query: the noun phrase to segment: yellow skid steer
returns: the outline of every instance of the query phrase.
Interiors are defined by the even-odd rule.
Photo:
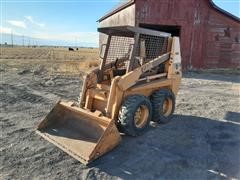
[[[99,28],[98,31],[107,35],[106,44],[102,44],[100,50],[101,66],[90,73],[86,75],[84,81],[80,97],[78,103],[72,102],[65,102],[59,101],[47,116],[40,123],[37,128],[37,133],[67,153],[81,162],[87,164],[111,150],[119,144],[121,137],[120,132],[127,135],[136,136],[143,134],[148,129],[150,121],[162,123],[167,123],[172,117],[175,107],[175,100],[179,87],[182,74],[181,69],[181,59],[179,37],[171,37],[171,34],[167,33],[138,27],[126,26],[117,26],[115,27],[109,27]]]

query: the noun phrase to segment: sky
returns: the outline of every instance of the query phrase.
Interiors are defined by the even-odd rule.
[[[98,46],[98,35],[97,30],[98,24],[97,20],[105,14],[110,11],[125,0],[0,0],[1,10],[0,8],[1,14],[0,32],[3,33],[14,34],[27,37],[27,36],[35,38],[35,42],[38,39],[52,40],[59,41],[62,45],[65,42],[77,45],[86,44],[90,46]],[[236,16],[240,17],[240,0],[214,0],[215,4],[233,14]]]

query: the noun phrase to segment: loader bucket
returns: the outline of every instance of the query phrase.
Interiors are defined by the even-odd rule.
[[[85,164],[89,164],[88,163],[114,148],[120,142],[121,138],[114,121],[101,115],[101,113],[97,112],[94,113],[83,109],[73,105],[73,103],[66,103],[59,101],[55,106],[42,122],[38,125],[37,129],[37,133],[76,159]]]

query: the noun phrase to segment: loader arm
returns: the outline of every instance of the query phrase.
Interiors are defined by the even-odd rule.
[[[121,78],[118,83],[119,88],[124,91],[136,84],[142,74],[167,61],[168,61],[166,70],[168,79],[177,77],[177,78],[181,77],[181,58],[180,47],[179,38],[177,37],[173,37],[171,41],[172,41],[170,45],[169,52],[166,53],[160,56],[137,68],[123,76]]]
[[[167,61],[170,57],[170,53],[167,53],[163,55],[156,58],[140,67],[132,71],[121,77],[121,78],[118,83],[118,86],[124,91],[129,88],[133,86],[144,72],[148,71],[155,67],[156,67],[161,64]]]
[[[97,76],[100,70],[98,69],[100,68],[97,68],[93,70],[89,73],[84,76],[83,85],[82,84],[82,89],[79,95],[79,107],[84,107],[86,95],[87,89],[95,87],[97,83]]]

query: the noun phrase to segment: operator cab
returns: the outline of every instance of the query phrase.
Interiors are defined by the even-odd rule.
[[[142,65],[167,52],[168,44],[168,38],[171,37],[171,34],[163,32],[146,29],[137,27],[127,26],[118,26],[116,27],[106,27],[98,28],[98,31],[106,35],[106,42],[100,45],[100,53],[101,63],[98,75],[98,83],[101,83],[110,85],[112,79],[116,76],[122,76],[127,73]],[[160,65],[159,67],[155,68],[150,72],[146,72],[143,77],[150,74],[157,74],[165,71],[164,65]]]

